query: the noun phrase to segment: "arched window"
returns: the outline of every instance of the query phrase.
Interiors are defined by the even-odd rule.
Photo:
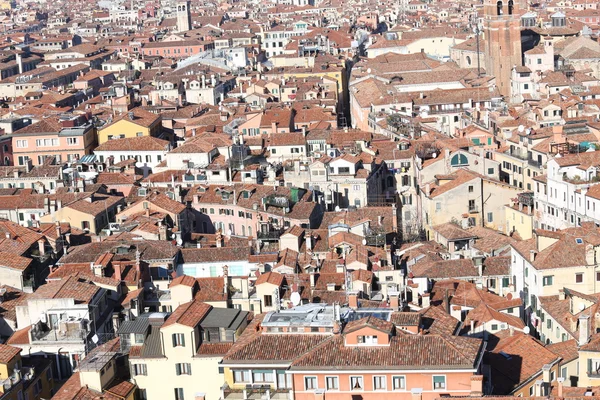
[[[472,63],[470,56],[466,56],[466,61],[468,66],[470,66]]]
[[[503,5],[502,1],[498,1],[497,4],[497,15],[503,15]]]
[[[512,15],[513,13],[514,4],[513,0],[509,0],[508,5],[508,11],[509,15]]]
[[[457,154],[453,156],[451,160],[451,166],[459,166],[468,165],[468,161],[467,157],[463,154]]]

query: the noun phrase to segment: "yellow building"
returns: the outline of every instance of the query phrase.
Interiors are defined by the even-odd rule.
[[[532,238],[534,226],[534,208],[533,193],[522,193],[517,196],[516,201],[505,206],[505,216],[506,220],[504,233],[507,235],[512,235],[515,231],[521,239],[526,240]]]
[[[15,8],[16,2],[13,0],[2,0],[4,1],[0,1],[0,10],[10,10],[14,8]]]
[[[109,140],[115,139],[130,138],[145,136],[150,136],[159,137],[162,132],[162,117],[138,107],[120,115],[115,119],[107,124],[98,131],[98,143],[102,144]]]
[[[48,398],[52,397],[54,386],[51,367],[52,362],[48,359],[23,360],[20,355],[22,349],[8,345],[0,344],[0,380],[2,381],[0,385],[0,398],[3,400],[14,400],[29,399]]]
[[[46,215],[41,218],[41,222],[53,223],[58,222],[65,223],[69,223],[72,227],[76,227],[92,233],[99,233],[99,231],[107,226],[109,222],[113,222],[117,213],[117,208],[124,203],[123,197],[115,196],[98,195],[97,193],[85,193],[77,200],[60,208],[54,212]]]

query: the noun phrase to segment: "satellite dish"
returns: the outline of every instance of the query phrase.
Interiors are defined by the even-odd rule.
[[[371,74],[372,71],[371,68],[368,68],[367,70],[367,74]]]
[[[529,129],[526,129],[525,133],[527,134],[525,135],[530,135],[531,131],[531,129],[527,128]]]
[[[523,330],[523,331],[525,334],[529,334],[530,333],[530,329],[527,325]]]
[[[363,239],[362,242],[363,245],[366,245],[367,244],[367,240],[365,239]]]
[[[338,206],[336,206],[335,209],[336,212],[339,212],[340,211],[340,207]]]
[[[519,125],[518,128],[518,132],[522,133],[525,129],[526,128],[522,125]]]
[[[299,293],[297,292],[293,292],[290,297],[290,301],[291,300],[293,305],[295,306],[299,305],[301,301],[301,297]]]
[[[95,334],[94,336],[93,334],[92,340],[96,345],[99,341],[99,338],[97,334]]]
[[[232,235],[232,231],[230,229],[227,231],[227,235],[230,236]]]

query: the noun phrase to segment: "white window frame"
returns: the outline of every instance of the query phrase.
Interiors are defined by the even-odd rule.
[[[339,376],[325,376],[325,382],[326,390],[331,391],[335,390],[336,391],[340,390],[339,389]],[[333,379],[335,382],[335,386],[337,387],[329,387],[329,379]]]
[[[248,370],[234,370],[233,373],[234,383],[250,383],[251,379],[250,371]],[[241,375],[241,379],[237,379],[236,375],[240,374]]]
[[[373,390],[376,391],[386,391],[387,389],[387,376],[385,375],[374,375],[372,381],[373,379]],[[382,382],[383,382],[383,387],[378,387],[376,383],[377,381]]]
[[[316,390],[318,387],[318,380],[317,376],[305,376],[304,379],[304,383],[305,391],[309,391]],[[309,385],[308,382],[315,382],[311,385]]]
[[[349,377],[350,387],[350,391],[364,391],[364,377],[362,376],[356,376],[354,375]],[[353,379],[356,378],[359,380],[360,385],[360,389],[355,389],[353,383]]]
[[[404,375],[394,375],[396,376],[392,376],[392,390],[397,391],[402,390],[406,390],[406,376]],[[396,387],[396,379],[398,379],[398,381],[402,383],[401,387]]]
[[[432,375],[432,387],[434,391],[442,391],[447,390],[447,379],[446,375]],[[443,377],[444,379],[444,387],[442,388],[436,388],[435,385],[435,377]]]

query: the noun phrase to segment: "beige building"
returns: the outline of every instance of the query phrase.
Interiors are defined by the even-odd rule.
[[[146,318],[141,316],[134,321],[124,321],[118,331],[122,346],[129,347],[130,353],[129,361],[132,379],[137,385],[143,398],[150,400],[197,398],[200,392],[207,399],[219,399],[224,377],[219,373],[219,363],[223,356],[247,326],[248,320],[248,312],[232,309],[216,308],[195,299],[178,307],[172,314],[156,313]]]

